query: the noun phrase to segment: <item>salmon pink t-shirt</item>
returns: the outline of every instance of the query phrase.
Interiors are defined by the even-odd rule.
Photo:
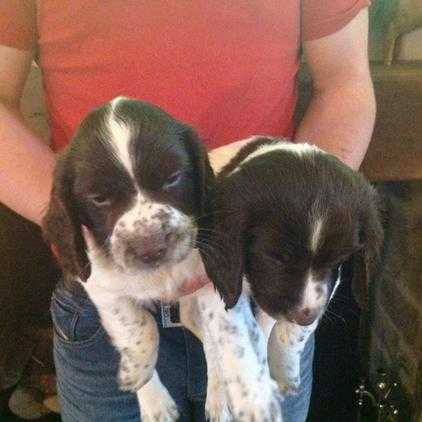
[[[290,136],[294,133],[292,118],[296,100],[295,78],[298,68],[301,41],[318,38],[334,33],[348,23],[362,8],[368,6],[368,0],[195,0],[166,1],[162,0],[77,0],[67,1],[45,0],[0,0],[0,44],[26,50],[37,47],[50,119],[52,143],[55,150],[60,150],[67,144],[84,115],[92,108],[120,95],[138,98],[157,104],[175,117],[188,123],[196,129],[210,148],[216,147],[255,134]]]

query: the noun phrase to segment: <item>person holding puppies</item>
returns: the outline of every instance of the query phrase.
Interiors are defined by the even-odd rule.
[[[0,9],[0,201],[27,219],[40,224],[48,202],[56,153],[66,146],[84,115],[93,108],[119,95],[142,99],[156,104],[196,129],[213,154],[225,154],[233,141],[258,134],[288,137],[308,141],[337,156],[356,170],[362,161],[371,136],[375,115],[375,103],[367,56],[368,0],[239,1],[235,2],[217,1],[178,2],[117,0],[107,2],[80,0],[69,2],[22,0],[2,0]],[[65,292],[65,303],[53,303],[53,320],[55,324],[55,359],[63,421],[139,421],[139,410],[135,396],[120,391],[115,383],[118,358],[107,338],[98,334],[100,322],[91,302],[75,293]],[[202,421],[205,417],[206,370],[201,346],[194,336],[179,327],[161,328],[158,370],[182,411],[182,420]],[[51,130],[51,147],[42,142],[24,123],[19,110],[21,95],[33,58],[41,68]],[[286,397],[283,407],[284,421],[305,421],[308,410],[312,381],[313,338],[302,355],[302,382],[298,396]],[[296,128],[292,119],[296,100],[296,79],[303,50],[314,82],[313,98],[302,122]],[[193,292],[204,284],[205,280],[187,280],[182,294]],[[62,298],[63,288],[60,282],[57,288]]]

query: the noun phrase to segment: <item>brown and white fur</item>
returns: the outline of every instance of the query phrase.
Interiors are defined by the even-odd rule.
[[[49,208],[43,223],[45,236],[54,246],[69,288],[83,288],[97,308],[103,325],[121,356],[118,378],[122,389],[138,394],[142,420],[174,421],[178,415],[175,403],[161,382],[155,368],[159,341],[156,323],[151,312],[155,300],[170,302],[178,298],[182,284],[187,280],[206,275],[197,245],[212,261],[213,251],[202,240],[201,227],[210,211],[208,202],[214,187],[214,178],[206,153],[193,130],[153,105],[125,98],[118,98],[93,111],[85,118],[67,150],[58,159]],[[202,340],[207,360],[208,382],[206,409],[211,420],[258,420],[281,421],[278,388],[270,376],[266,356],[266,341],[253,316],[246,296],[240,294],[238,304],[227,312],[212,283],[197,292],[180,300],[181,322]]]
[[[222,169],[218,174],[212,207],[215,216],[207,242],[218,247],[212,257],[204,255],[205,268],[229,308],[235,305],[242,292],[249,293],[258,306],[257,316],[269,337],[268,356],[271,373],[283,392],[295,391],[299,384],[300,355],[310,334],[314,331],[340,281],[351,282],[356,299],[365,307],[367,284],[377,270],[383,238],[378,195],[363,176],[348,167],[333,156],[307,144],[293,144],[281,139],[265,137],[255,137],[250,139]]]

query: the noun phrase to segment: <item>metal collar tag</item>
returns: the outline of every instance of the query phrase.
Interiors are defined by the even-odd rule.
[[[170,303],[164,303],[160,302],[161,315],[162,325],[165,328],[181,327],[183,325],[180,321],[180,314],[179,303],[177,302],[169,304]]]

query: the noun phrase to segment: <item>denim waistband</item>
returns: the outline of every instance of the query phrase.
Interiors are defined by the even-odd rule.
[[[96,308],[94,304],[89,297],[82,286],[77,286],[77,282],[75,281],[71,283],[66,282],[62,277],[57,284],[52,296],[52,297],[60,302],[73,308],[79,312],[84,313],[90,313],[94,314],[97,313]]]

